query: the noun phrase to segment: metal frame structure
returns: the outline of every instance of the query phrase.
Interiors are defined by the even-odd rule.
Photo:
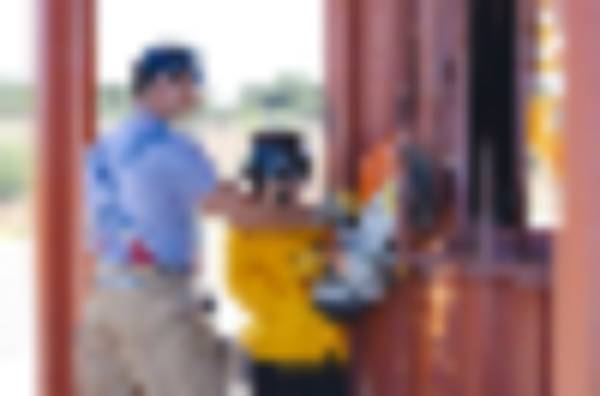
[[[539,266],[520,268],[518,262],[503,266],[495,265],[493,258],[449,250],[432,265],[409,264],[421,274],[400,283],[386,301],[362,320],[355,328],[356,351],[355,389],[367,389],[379,396],[402,393],[414,395],[441,394],[482,394],[494,387],[498,395],[545,394],[548,368],[544,361],[549,336],[543,325],[548,323],[545,270]],[[356,0],[352,3],[330,1],[329,28],[353,22],[353,35],[339,37],[330,32],[329,68],[343,68],[348,59],[354,60],[354,75],[329,87],[330,97],[344,99],[331,105],[333,126],[348,125],[352,128],[332,129],[332,141],[348,140],[348,132],[353,130],[345,161],[334,162],[333,166],[357,168],[379,142],[386,142],[390,135],[406,135],[427,149],[436,160],[454,162],[458,193],[454,204],[455,234],[473,230],[467,219],[462,189],[466,188],[466,147],[468,51],[467,14],[469,2],[459,0],[451,2],[392,0],[370,1]],[[347,112],[339,111],[340,103],[360,103],[350,119]],[[347,45],[347,37],[355,37],[355,45]],[[338,56],[342,49],[355,53]],[[448,238],[448,234],[440,229],[439,237]],[[530,348],[517,347],[528,343]]]
[[[592,180],[600,166],[597,153],[600,141],[597,129],[600,98],[600,43],[597,38],[600,4],[595,0],[570,0],[563,3],[567,22],[569,80],[566,177],[566,229],[559,235],[558,252],[554,264],[552,290],[543,284],[544,274],[516,263],[503,267],[488,267],[483,271],[464,271],[460,256],[447,256],[444,264],[425,268],[427,276],[410,279],[392,293],[388,302],[370,314],[355,330],[359,346],[356,365],[356,389],[375,395],[549,395],[568,396],[593,396],[600,387],[600,312],[596,307],[600,291],[600,271],[597,260],[600,213],[600,184]],[[73,395],[73,342],[84,272],[81,233],[81,166],[84,148],[95,132],[95,0],[39,0],[39,58],[38,267],[39,340],[40,346],[39,395],[66,396]],[[331,153],[330,182],[337,189],[357,189],[360,157],[396,128],[418,131],[426,141],[436,132],[431,120],[439,119],[435,78],[439,57],[457,53],[460,71],[465,49],[446,40],[447,25],[466,12],[464,0],[448,13],[437,13],[434,0],[327,0],[328,62],[327,83]],[[465,146],[459,132],[465,125],[461,115],[466,93],[458,91],[452,94],[459,106],[441,119],[452,119],[454,144]],[[416,90],[411,87],[415,67],[422,70]],[[415,54],[415,40],[419,40],[416,65],[405,62]],[[419,35],[405,27],[417,23]],[[423,116],[415,117],[417,105]],[[527,23],[518,27],[527,32]],[[416,19],[406,16],[416,11]],[[458,177],[459,187],[466,184]]]
[[[72,374],[74,370],[72,351],[75,338],[74,325],[76,320],[79,288],[82,283],[79,278],[83,257],[81,202],[81,171],[85,144],[93,136],[95,128],[95,21],[94,0],[38,0],[38,48],[39,60],[38,105],[39,137],[37,190],[38,196],[37,237],[38,265],[39,355],[40,359],[38,387],[40,395],[55,396],[68,396],[73,394]]]

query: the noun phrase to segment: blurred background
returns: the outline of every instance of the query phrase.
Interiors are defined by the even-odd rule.
[[[3,314],[0,319],[0,369],[4,373],[2,381],[9,392],[18,395],[33,395],[35,382],[34,301],[33,204],[34,192],[33,186],[35,123],[34,101],[35,97],[34,80],[34,40],[35,32],[32,28],[34,19],[34,1],[12,2],[0,15],[2,30],[0,41],[1,51],[6,54],[0,64],[0,310]]]

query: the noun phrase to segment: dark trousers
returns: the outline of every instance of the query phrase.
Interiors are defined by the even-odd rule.
[[[349,395],[348,388],[347,372],[343,367],[333,364],[311,367],[285,367],[274,364],[253,362],[251,369],[252,380],[253,384],[254,396],[345,396]]]

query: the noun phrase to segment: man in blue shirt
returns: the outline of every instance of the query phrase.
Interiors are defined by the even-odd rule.
[[[171,122],[192,110],[198,102],[197,87],[203,83],[203,71],[192,51],[180,46],[161,46],[148,49],[134,65],[133,88],[136,109],[115,131],[100,138],[91,148],[86,159],[85,192],[90,247],[97,258],[94,274],[94,287],[86,308],[79,352],[79,393],[83,396],[102,396],[143,394],[150,396],[212,396],[218,393],[218,366],[217,345],[208,327],[197,320],[199,312],[194,310],[187,288],[193,266],[196,240],[194,219],[202,201],[215,190],[217,182],[214,168],[210,160],[200,147],[172,128]]]

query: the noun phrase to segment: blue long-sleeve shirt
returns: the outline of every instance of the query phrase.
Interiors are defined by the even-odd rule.
[[[144,110],[138,110],[115,131],[102,137],[89,151],[86,160],[85,185],[85,196],[90,246],[101,262],[117,265],[157,265],[171,271],[188,271],[192,265],[197,237],[195,233],[194,218],[203,197],[215,188],[216,178],[214,167],[200,147],[173,130],[165,121]]]

